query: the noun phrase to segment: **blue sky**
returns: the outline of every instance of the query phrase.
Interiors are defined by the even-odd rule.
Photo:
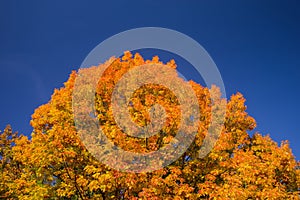
[[[299,141],[300,137],[300,119],[298,115],[300,111],[300,95],[299,91],[300,77],[300,2],[296,0],[278,1],[271,0],[267,1],[186,1],[152,1],[148,0],[116,1],[20,1],[12,0],[8,1],[0,1],[0,83],[1,93],[0,116],[0,129],[4,129],[5,125],[9,123],[19,132],[29,135],[31,131],[29,124],[30,117],[36,107],[48,101],[54,89],[60,87],[66,81],[71,70],[77,70],[85,57],[98,44],[114,34],[133,28],[150,26],[170,28],[181,32],[191,37],[201,44],[209,53],[217,65],[223,78],[228,96],[238,91],[244,94],[247,100],[248,112],[256,119],[258,126],[256,130],[264,134],[270,134],[274,141],[289,140],[294,153],[299,161],[300,155]]]

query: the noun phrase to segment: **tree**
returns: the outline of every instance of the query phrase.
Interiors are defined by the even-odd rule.
[[[19,168],[18,163],[14,162],[13,160],[12,145],[15,141],[17,138],[17,134],[19,133],[13,133],[11,127],[8,125],[1,134],[0,137],[1,138],[0,143],[0,155],[1,161],[0,188],[0,198],[6,198],[11,197],[13,196],[10,185],[12,181],[13,180],[17,178],[16,175],[20,173],[20,169]]]
[[[32,137],[29,141],[26,137],[14,135],[9,127],[1,134],[1,186],[0,193],[2,197],[25,199],[57,198],[66,199],[295,199],[299,199],[300,177],[299,162],[297,163],[286,140],[279,146],[268,136],[263,136],[258,133],[251,136],[246,132],[255,128],[255,120],[247,114],[244,97],[240,93],[231,96],[227,103],[225,120],[220,136],[211,152],[206,156],[202,158],[198,154],[211,122],[212,95],[216,96],[216,105],[221,105],[225,100],[220,97],[220,91],[215,86],[210,90],[192,81],[188,82],[195,92],[200,110],[200,120],[196,137],[185,153],[178,159],[171,164],[161,169],[150,172],[132,173],[118,171],[100,162],[91,155],[79,138],[75,125],[72,107],[72,100],[76,78],[79,72],[72,72],[68,80],[61,89],[55,91],[48,103],[37,108],[32,116],[31,124],[33,128]],[[172,91],[167,88],[154,84],[148,84],[136,90],[132,96],[128,109],[133,122],[141,126],[147,126],[152,119],[148,111],[151,106],[157,103],[163,106],[166,112],[166,122],[159,133],[148,138],[139,138],[126,135],[114,120],[112,107],[111,96],[116,85],[123,75],[130,70],[144,64],[162,63],[157,56],[150,60],[144,60],[138,53],[133,56],[130,52],[126,52],[122,58],[113,59],[101,65],[82,70],[83,75],[93,77],[95,71],[106,65],[110,65],[104,72],[96,88],[95,101],[95,113],[97,121],[108,138],[121,148],[127,151],[143,153],[154,151],[170,143],[177,131],[180,121],[179,101]],[[164,66],[176,69],[176,63],[172,60]],[[81,88],[84,93],[89,88]]]

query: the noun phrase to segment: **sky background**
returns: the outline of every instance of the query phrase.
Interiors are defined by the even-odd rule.
[[[272,0],[266,1],[200,1],[156,1],[144,0],[134,1],[30,1],[0,0],[0,86],[1,92],[0,115],[0,129],[3,130],[6,124],[11,124],[13,129],[27,135],[31,133],[29,122],[32,114],[39,105],[47,103],[54,89],[62,86],[72,70],[77,70],[88,53],[101,42],[113,35],[129,29],[149,26],[169,28],[183,33],[193,38],[205,48],[217,65],[224,81],[227,97],[237,92],[241,92],[247,100],[248,113],[256,119],[258,125],[255,130],[263,134],[270,134],[275,141],[289,140],[295,156],[300,161],[300,150],[299,146],[300,130],[299,106],[300,98],[299,88],[300,84],[300,1],[295,0],[279,1]]]

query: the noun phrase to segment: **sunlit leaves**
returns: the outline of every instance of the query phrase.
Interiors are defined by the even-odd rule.
[[[192,81],[189,82],[196,94],[200,111],[198,131],[194,140],[187,151],[177,160],[165,168],[149,173],[125,173],[112,169],[96,160],[86,149],[79,138],[74,122],[72,106],[72,95],[76,77],[78,73],[72,72],[69,79],[61,89],[55,91],[48,103],[37,108],[32,116],[31,124],[34,130],[30,140],[13,132],[9,126],[0,134],[0,199],[135,199],[299,199],[300,177],[300,165],[296,161],[286,140],[279,146],[268,136],[263,136],[258,133],[251,136],[247,132],[254,129],[256,125],[255,120],[246,112],[245,99],[240,93],[235,94],[227,101],[221,98],[220,91],[215,87],[208,89]],[[140,126],[144,126],[150,123],[149,108],[157,103],[166,110],[166,122],[159,133],[146,139],[128,136],[115,122],[111,106],[111,97],[114,87],[122,77],[128,71],[146,63],[162,63],[157,56],[150,60],[144,60],[140,54],[133,55],[129,52],[125,52],[122,58],[112,59],[113,61],[101,77],[93,77],[93,70],[100,69],[102,65],[84,69],[87,76],[99,79],[95,96],[95,117],[108,139],[124,150],[135,152],[150,152],[155,151],[170,143],[176,134],[180,123],[180,111],[178,99],[170,89],[154,84],[145,85],[134,92],[128,105],[131,120]],[[227,102],[225,123],[221,128],[221,134],[210,154],[204,157],[199,157],[199,151],[207,134],[212,118],[212,106],[217,107]],[[176,70],[176,62],[172,59],[165,66]],[[82,93],[88,93],[87,88],[80,88]],[[213,105],[211,96],[217,97]],[[97,138],[98,143],[104,138]],[[119,163],[126,166],[127,162]],[[86,109],[84,104],[81,109]],[[116,160],[110,162],[120,162]]]

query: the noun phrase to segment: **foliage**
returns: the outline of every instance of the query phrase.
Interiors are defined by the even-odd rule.
[[[61,89],[55,91],[48,103],[37,108],[32,116],[31,124],[33,128],[31,141],[26,137],[13,132],[9,125],[0,135],[0,198],[13,199],[168,199],[299,199],[300,177],[299,163],[295,160],[287,141],[283,142],[279,146],[268,136],[263,136],[256,132],[252,137],[246,132],[255,128],[255,120],[247,114],[244,97],[239,93],[231,96],[227,103],[226,116],[225,122],[219,139],[211,152],[203,158],[199,158],[198,153],[200,148],[207,133],[211,118],[211,95],[221,96],[219,91],[215,86],[210,90],[192,81],[188,81],[196,93],[200,109],[200,121],[197,135],[190,147],[177,161],[162,169],[147,173],[126,173],[112,169],[96,160],[86,149],[78,137],[74,123],[72,107],[72,94],[77,73],[73,71],[68,80]],[[169,143],[177,132],[180,119],[179,103],[172,91],[160,86],[149,84],[138,89],[132,96],[132,103],[128,108],[133,121],[142,126],[147,125],[150,119],[148,108],[157,102],[165,108],[167,115],[166,123],[159,133],[146,139],[137,138],[126,135],[116,124],[112,114],[110,97],[117,82],[127,71],[146,63],[161,63],[157,56],[150,60],[145,60],[138,54],[132,56],[130,52],[126,52],[121,59],[115,59],[105,71],[98,84],[95,100],[97,119],[107,137],[124,150],[144,153],[154,151]],[[83,70],[92,76],[94,70],[102,65]],[[165,67],[177,68],[175,63],[172,59]],[[225,102],[220,97],[217,103]]]

